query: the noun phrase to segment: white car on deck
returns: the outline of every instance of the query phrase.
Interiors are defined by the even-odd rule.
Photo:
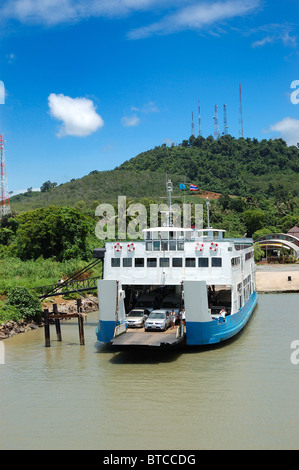
[[[170,312],[166,312],[163,310],[153,310],[150,314],[146,320],[144,325],[145,331],[152,330],[160,331],[164,331],[171,326],[173,322],[173,317],[168,313]]]
[[[148,309],[143,309],[135,308],[130,311],[126,317],[127,327],[130,328],[142,328],[144,325],[145,321],[150,313]]]

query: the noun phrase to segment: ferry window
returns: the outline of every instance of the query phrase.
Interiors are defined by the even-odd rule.
[[[183,262],[182,258],[173,258],[172,261],[172,267],[181,267],[183,266]]]
[[[168,251],[168,241],[166,241],[162,240],[161,243],[161,250],[164,251]]]
[[[178,241],[177,244],[177,250],[182,251],[184,250],[184,241]]]
[[[171,240],[175,239],[175,233],[172,231],[170,231],[169,234],[169,239]]]
[[[132,267],[132,258],[123,258],[123,267]]]
[[[175,240],[173,241],[169,241],[169,250],[174,251],[176,250],[176,242]]]
[[[111,258],[111,267],[120,267],[120,258]]]
[[[253,252],[248,252],[250,253],[246,253],[245,256],[245,261],[246,261],[253,257]]]
[[[159,231],[159,238],[162,239],[168,239],[168,232],[161,231],[160,233]]]
[[[151,232],[147,232],[146,235],[146,239],[149,240],[151,239]]]
[[[235,257],[231,259],[231,262],[232,266],[236,266],[240,265],[240,257]]]
[[[222,267],[222,258],[214,257],[216,258],[212,258],[212,267]]]
[[[198,258],[198,267],[208,267],[209,265],[209,258]]]
[[[144,258],[135,258],[135,267],[144,267]]]
[[[154,241],[153,243],[153,247],[154,251],[159,251],[160,249],[160,241]]]
[[[195,258],[186,258],[185,262],[185,266],[188,267],[195,267]]]
[[[155,258],[148,258],[147,261],[147,267],[157,267],[157,259]]]
[[[160,258],[159,263],[160,261],[160,267],[169,267],[169,258]]]
[[[146,251],[152,251],[153,248],[152,247],[153,242],[151,241],[146,241]]]

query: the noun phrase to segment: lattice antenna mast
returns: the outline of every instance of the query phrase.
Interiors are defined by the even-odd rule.
[[[218,139],[219,137],[219,127],[218,110],[218,105],[215,105],[214,123],[214,139]]]
[[[6,172],[5,156],[4,145],[4,138],[3,134],[1,135],[0,136],[0,158],[1,176],[0,197],[1,197],[0,204],[0,218],[1,218],[6,215],[11,213],[9,196],[8,191],[7,179]]]
[[[193,111],[192,113],[192,122],[191,129],[191,133],[195,138],[195,128],[194,124]]]
[[[200,105],[200,101],[198,101],[198,125],[199,129],[198,134],[200,136],[202,136],[201,124],[201,120]]]
[[[240,103],[239,112],[239,137],[243,137],[243,121],[242,104],[241,87],[241,82],[239,85],[239,99]]]
[[[227,112],[227,104],[224,104],[223,107],[223,111],[224,127],[224,132],[223,130],[224,135],[227,135],[228,133],[228,129]]]

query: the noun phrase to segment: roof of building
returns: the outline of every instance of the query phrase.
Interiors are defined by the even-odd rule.
[[[289,233],[287,234],[290,234],[299,233],[299,227],[295,226],[287,232]]]

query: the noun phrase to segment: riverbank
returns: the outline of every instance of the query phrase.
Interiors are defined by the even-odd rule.
[[[256,279],[257,291],[261,293],[284,293],[299,292],[299,264],[285,265],[274,264],[272,265],[257,265],[256,275]]]
[[[256,276],[257,291],[260,293],[284,293],[299,292],[299,264],[293,265],[272,265],[257,265]],[[20,333],[36,329],[43,326],[43,322],[38,323],[31,321],[20,320],[19,322],[13,321],[8,322],[0,326],[0,340],[8,338]],[[42,303],[42,309],[48,309],[51,313],[53,310],[53,303],[57,304],[59,313],[73,313],[77,311],[77,304],[76,300],[66,300],[59,296],[48,299]],[[86,313],[98,310],[98,298],[90,294],[87,299],[82,299],[82,312]]]
[[[45,326],[42,320],[38,323],[31,320],[27,321],[22,319],[18,321],[10,321],[4,324],[0,325],[0,341],[11,337],[17,334],[22,333]],[[51,313],[53,310],[53,304],[57,304],[58,312],[64,314],[73,313],[77,312],[77,300],[64,300],[61,296],[57,296],[49,299],[42,303],[42,309],[48,309]],[[98,298],[90,294],[87,298],[82,299],[81,307],[82,313],[86,313],[98,310]]]

